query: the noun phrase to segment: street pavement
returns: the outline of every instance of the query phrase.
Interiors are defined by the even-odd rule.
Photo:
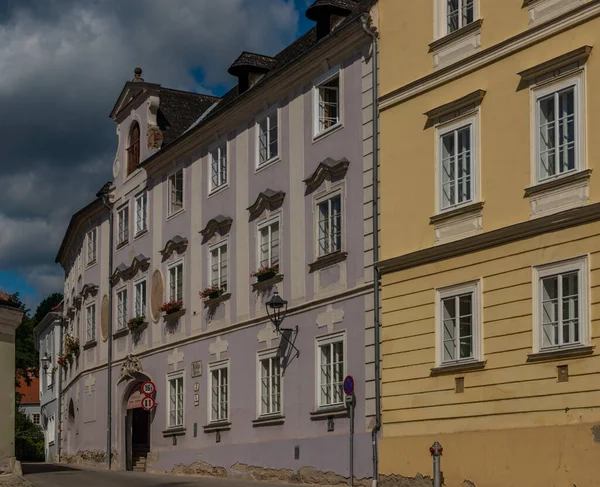
[[[266,485],[260,483],[244,480],[201,477],[190,477],[132,472],[110,472],[105,470],[89,469],[82,469],[64,465],[54,465],[39,463],[23,463],[24,479],[37,487],[174,487],[260,487]],[[268,487],[278,487],[270,483]]]

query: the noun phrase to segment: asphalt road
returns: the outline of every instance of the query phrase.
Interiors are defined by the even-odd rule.
[[[242,480],[222,479],[200,477],[188,477],[161,475],[133,472],[110,472],[102,470],[79,469],[67,466],[36,463],[24,463],[23,468],[24,478],[36,487],[172,487],[259,487],[265,484]]]

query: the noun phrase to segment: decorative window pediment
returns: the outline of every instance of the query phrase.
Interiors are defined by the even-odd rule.
[[[230,217],[227,217],[222,215],[218,215],[210,220],[209,221],[204,229],[199,232],[203,237],[203,243],[208,241],[217,233],[223,236],[228,233],[234,220]]]
[[[144,271],[148,269],[150,262],[150,258],[145,257],[143,254],[138,254],[140,255],[135,256],[132,263],[129,267],[122,263],[115,270],[111,277],[111,281],[113,285],[119,282],[119,280],[126,280],[130,279],[137,274],[138,271]]]
[[[160,251],[160,252],[163,257],[163,261],[167,260],[173,253],[173,252],[177,252],[179,254],[183,253],[187,247],[188,243],[188,239],[180,236],[181,235],[177,235],[166,242],[164,249]]]
[[[424,113],[427,118],[427,128],[459,117],[468,112],[478,107],[481,103],[486,93],[486,90],[478,90],[458,99],[430,110]]]
[[[317,168],[310,177],[303,180],[307,187],[307,192],[311,192],[318,188],[325,180],[340,179],[344,177],[349,166],[349,161],[344,158],[339,160],[335,160],[331,158],[327,158],[319,164]]]
[[[258,218],[266,209],[273,211],[281,206],[285,197],[285,192],[281,191],[276,191],[268,188],[259,194],[254,204],[246,209],[249,211],[251,220]]]
[[[85,284],[82,289],[79,295],[83,300],[86,300],[89,295],[96,296],[99,288],[98,285],[92,284]]]
[[[568,72],[576,70],[583,67],[592,51],[592,47],[586,45],[577,49],[527,69],[518,73],[521,78],[519,89],[523,89],[531,85],[539,83],[562,75]]]

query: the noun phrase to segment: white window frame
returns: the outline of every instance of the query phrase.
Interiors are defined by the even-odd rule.
[[[282,360],[279,354],[279,348],[257,352],[257,417],[279,416],[283,415],[283,369]],[[262,407],[262,373],[261,362],[265,360],[272,360],[277,358],[280,362],[279,379],[279,410],[277,411],[263,412]],[[272,396],[271,389],[273,385],[272,382],[269,386],[269,395]]]
[[[262,267],[261,237],[262,230],[269,227],[269,246],[268,250],[269,254],[268,261],[269,259],[269,266],[273,265],[273,252],[271,236],[272,233],[271,226],[277,223],[279,228],[279,252],[277,264],[281,270],[281,251],[282,235],[281,218],[279,214],[260,222],[257,226],[257,266],[258,268]]]
[[[338,402],[333,402],[329,404],[323,404],[321,401],[321,346],[329,346],[335,343],[342,342],[343,356],[343,370],[341,380],[343,388],[343,381],[347,374],[348,361],[346,333],[344,331],[325,336],[315,338],[315,371],[316,375],[315,380],[316,387],[315,394],[315,398],[317,409],[325,409],[343,406],[344,402],[344,394],[342,389],[341,396],[341,400]]]
[[[185,260],[181,259],[177,261],[168,265],[167,270],[167,283],[168,287],[167,291],[168,301],[179,300],[176,295],[174,298],[171,294],[171,269],[181,266],[182,282],[181,291],[181,295],[180,299],[183,300],[185,292],[185,268],[184,261]],[[175,293],[177,293],[177,289],[175,284]]]
[[[229,186],[230,166],[230,147],[228,138],[225,138],[211,146],[208,152],[208,187],[209,195],[211,195],[221,191]],[[213,171],[213,167],[216,163],[217,167],[217,176],[219,184],[214,186],[212,175]],[[225,150],[225,165],[224,170],[220,163],[223,149]],[[217,153],[218,161],[214,160]]]
[[[313,99],[313,139],[316,139],[335,130],[343,125],[344,105],[343,69],[338,65],[316,79],[313,83],[312,95]],[[331,126],[323,130],[320,129],[320,99],[319,88],[325,84],[336,78],[338,78],[338,105],[337,122]]]
[[[93,228],[93,229],[86,233],[86,251],[87,261],[86,263],[88,267],[96,263],[97,263],[97,249],[98,251],[97,242],[97,228]]]
[[[586,255],[532,267],[533,301],[533,352],[536,353],[584,347],[590,345],[591,336],[590,315],[590,296],[589,257]],[[560,274],[578,271],[579,301],[579,342],[570,344],[547,347],[542,347],[542,292],[541,279]],[[559,303],[559,323],[562,323],[562,310]]]
[[[281,147],[281,135],[280,110],[278,106],[267,111],[258,118],[255,126],[256,128],[256,171],[270,165],[280,159]],[[267,148],[269,157],[265,161],[261,161],[261,144],[260,146],[261,129],[260,124],[266,120],[267,122]],[[275,117],[277,125],[277,153],[273,155],[270,152],[270,147],[271,143],[270,136],[270,130],[271,128],[270,121],[273,116]]]
[[[134,317],[143,316],[147,318],[147,297],[148,289],[147,279],[145,275],[144,277],[134,281],[134,297],[133,295],[134,303]],[[143,285],[143,291],[144,291],[141,295],[142,304],[141,309],[142,310],[138,309],[138,288]],[[140,315],[140,310],[142,312]]]
[[[480,279],[473,281],[436,289],[435,304],[435,340],[436,362],[436,367],[452,366],[465,363],[478,362],[482,361],[483,357],[482,295],[482,283]],[[443,361],[443,326],[442,301],[449,298],[456,297],[470,293],[473,295],[472,302],[472,342],[473,350],[472,357],[462,359],[458,358],[452,361]]]
[[[214,423],[229,422],[230,414],[231,381],[230,364],[230,359],[226,359],[216,362],[210,363],[208,367],[207,382],[208,382],[207,393],[208,410],[207,408],[208,423]],[[227,372],[227,399],[226,397],[227,404],[226,417],[224,418],[220,417],[220,404],[218,409],[219,413],[219,419],[213,419],[212,408],[212,378],[213,372],[225,369]],[[221,381],[218,387],[223,387]]]
[[[55,444],[56,432],[56,421],[55,416],[56,415],[52,414],[47,418],[47,422],[46,429],[47,435],[48,445],[51,446]]]
[[[148,193],[149,192],[145,191],[135,197],[134,207],[135,223],[134,221],[135,233],[134,238],[144,233],[148,230]],[[142,218],[140,219],[138,214],[140,211],[140,207],[142,207]],[[143,205],[140,204],[143,202]]]
[[[44,338],[44,352],[50,359],[50,363],[45,373],[46,389],[53,389],[53,382],[54,376],[52,364],[56,363],[55,362],[54,339],[54,332],[50,331]]]
[[[434,39],[439,39],[452,33],[448,31],[448,17],[447,4],[448,0],[433,0],[434,4]],[[473,23],[480,19],[479,0],[473,0]],[[459,26],[459,30],[463,27],[471,24],[467,24],[463,26]],[[464,0],[459,1],[464,2]]]
[[[166,378],[166,421],[167,429],[179,429],[185,427],[185,406],[186,402],[185,381],[185,370],[181,370],[167,375]],[[181,423],[178,422],[177,412],[179,408],[177,403],[178,399],[176,399],[176,405],[175,424],[172,424],[170,419],[171,413],[171,391],[170,384],[172,380],[178,380],[181,379],[181,393],[182,397],[181,406]]]
[[[185,210],[185,173],[184,168],[180,167],[168,175],[167,180],[167,199],[168,203],[167,208],[167,218],[169,218],[179,214]],[[177,178],[178,174],[181,174],[181,208],[173,209],[174,202],[173,199],[173,192],[172,188]]]
[[[346,236],[345,232],[346,228],[346,211],[345,193],[343,185],[339,185],[335,187],[327,190],[315,198],[314,214],[315,216],[314,226],[315,232],[314,237],[315,245],[314,249],[315,259],[328,255],[332,253],[345,250],[346,242]],[[341,248],[321,255],[319,242],[320,236],[320,229],[319,225],[320,221],[320,205],[339,196],[340,198],[341,224],[340,247]]]
[[[128,203],[118,208],[117,213],[117,246],[125,244],[129,241],[129,226],[130,222],[129,213],[129,203]],[[127,222],[123,222],[124,219]]]
[[[587,166],[586,139],[586,100],[585,67],[576,72],[559,78],[554,78],[531,88],[530,93],[530,117],[531,157],[531,185],[533,186],[557,179],[585,170]],[[550,94],[564,90],[572,86],[574,87],[575,127],[575,169],[565,172],[559,173],[547,178],[541,179],[540,155],[539,113],[538,101]]]
[[[226,238],[208,247],[208,286],[213,286],[212,261],[212,255],[214,251],[219,251],[219,263],[217,283],[216,285],[224,288],[226,292],[230,289],[230,264],[229,266],[230,249],[227,238]],[[221,257],[222,253],[222,247],[227,247],[227,254],[225,262],[225,265],[227,273],[227,279],[225,280],[225,284],[223,287],[223,277],[221,274],[222,265],[221,267],[222,259]]]
[[[480,134],[479,130],[480,116],[480,107],[460,117],[443,124],[438,124],[435,128],[435,166],[436,210],[438,214],[444,213],[466,205],[481,202],[480,166]],[[442,137],[447,134],[458,130],[470,125],[471,147],[471,199],[442,209],[443,193],[442,177],[443,173],[442,164]]]
[[[86,305],[86,342],[92,342],[96,340],[96,307],[95,303],[90,303]],[[91,327],[90,324],[90,315],[91,317]]]
[[[116,300],[115,298],[117,331],[119,331],[127,328],[128,318],[128,290],[126,286],[119,288],[116,292]]]

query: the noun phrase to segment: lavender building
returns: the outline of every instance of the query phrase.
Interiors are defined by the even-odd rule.
[[[377,18],[373,0],[317,0],[306,12],[317,26],[274,57],[243,52],[228,70],[237,80],[237,86],[221,98],[171,90],[144,80],[140,69],[125,85],[110,115],[117,127],[118,147],[113,164],[113,179],[99,198],[73,216],[57,258],[65,271],[65,333],[79,338],[81,353],[62,371],[61,436],[62,459],[76,462],[104,462],[107,445],[107,401],[109,349],[112,343],[111,436],[113,468],[294,480],[299,474],[306,482],[325,483],[349,473],[349,418],[341,385],[345,375],[353,375],[356,384],[355,433],[355,477],[372,477],[371,432],[374,422],[372,170],[373,158],[371,40],[362,29],[361,14]],[[276,291],[289,305],[279,333],[269,319],[264,306]],[[154,401],[146,400],[141,385],[149,380],[155,384]],[[156,406],[147,413],[144,403]]]

